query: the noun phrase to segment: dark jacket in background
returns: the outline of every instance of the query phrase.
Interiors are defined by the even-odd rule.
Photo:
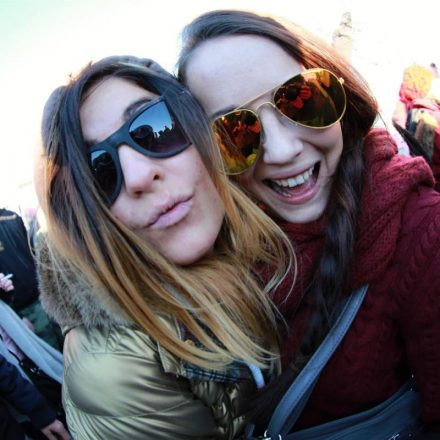
[[[21,427],[17,423],[9,411],[5,402],[7,402],[21,413],[28,416],[34,427],[40,430],[53,422],[56,418],[55,412],[49,407],[44,398],[32,383],[31,383],[22,376],[16,367],[11,364],[0,354],[0,438],[4,440],[17,440],[24,437]]]
[[[7,303],[17,312],[36,301],[39,295],[36,278],[34,260],[29,246],[29,242],[27,232],[23,222],[20,216],[14,212],[4,209],[0,209],[0,272],[5,274],[13,273],[14,290],[10,292],[4,292],[0,290],[0,298]]]

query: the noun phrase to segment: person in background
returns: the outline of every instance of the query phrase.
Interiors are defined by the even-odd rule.
[[[150,60],[122,56],[107,58],[91,64],[51,95],[43,115],[43,152],[37,163],[35,179],[41,206],[46,215],[47,233],[37,247],[42,301],[46,309],[62,327],[65,334],[63,398],[69,430],[75,439],[99,440],[140,439],[233,439],[241,435],[246,419],[240,411],[243,401],[276,370],[278,348],[275,311],[268,293],[282,278],[293,262],[291,245],[280,229],[220,172],[222,162],[203,111],[187,90],[173,77]],[[259,265],[273,267],[273,275],[264,285],[258,274]]]
[[[8,406],[10,405],[21,413],[28,416],[32,424],[37,430],[41,430],[45,437],[51,440],[69,440],[70,437],[63,424],[56,418],[56,414],[49,406],[39,391],[27,380],[23,377],[17,369],[12,365],[0,354],[0,437],[4,440],[25,440],[25,430],[15,419],[11,414]]]
[[[406,127],[408,117],[408,113],[412,110],[414,100],[425,98],[428,94],[435,76],[431,68],[416,64],[414,64],[404,69],[402,81],[399,91],[399,97],[393,117],[394,122],[398,123],[401,127]]]
[[[409,147],[410,155],[423,157],[430,165],[436,180],[436,189],[440,190],[440,81],[435,63],[431,63],[429,67],[414,64],[405,69],[399,92],[399,96],[392,119],[394,127],[405,140]]]
[[[201,103],[211,121],[220,148],[247,151],[248,145],[237,145],[224,128],[227,123],[229,129],[245,116],[257,120],[261,129],[252,140],[254,160],[240,162],[247,165],[240,170],[235,169],[232,177],[288,234],[298,254],[298,277],[291,295],[287,281],[273,296],[288,326],[281,348],[284,372],[259,396],[254,407],[255,419],[263,428],[281,397],[324,339],[338,315],[342,301],[361,286],[368,285],[367,295],[343,341],[325,367],[294,429],[299,430],[343,418],[369,409],[385,401],[414,375],[421,397],[422,419],[428,432],[437,437],[440,430],[440,257],[440,195],[433,189],[434,177],[424,159],[398,155],[395,142],[386,130],[372,128],[378,114],[378,107],[365,82],[352,66],[331,47],[299,27],[284,20],[242,11],[213,11],[197,18],[184,29],[178,76]],[[306,103],[298,105],[300,96],[288,95],[294,82],[307,86],[313,82],[320,83]],[[278,104],[284,96],[291,105],[282,111]],[[225,154],[225,169],[229,167]]]
[[[20,316],[25,318],[31,323],[36,334],[58,350],[62,350],[62,338],[59,326],[52,322],[42,308],[39,299],[39,293],[34,258],[31,251],[28,234],[22,219],[17,213],[4,209],[0,209],[0,288],[6,281],[7,289],[1,288],[0,293],[0,298],[12,307]],[[7,275],[9,279],[2,279]]]
[[[25,318],[21,318],[7,304],[0,300],[0,353],[7,363],[9,368],[5,367],[2,385],[2,418],[0,433],[4,434],[0,437],[13,440],[21,438],[18,433],[25,432],[27,436],[35,440],[45,439],[47,437],[40,432],[41,426],[47,426],[40,421],[42,415],[44,421],[49,417],[65,422],[64,410],[61,405],[61,392],[62,354],[33,333],[33,325]],[[3,277],[0,281],[0,288],[13,290],[13,282]],[[56,431],[60,426],[58,421],[43,431],[50,439],[52,430]],[[7,411],[7,403],[13,403],[12,413]],[[17,433],[15,437],[9,430]],[[11,384],[16,381],[15,389]],[[26,398],[33,399],[26,403]],[[23,375],[27,380],[21,379]],[[18,402],[16,406],[13,402]]]
[[[29,240],[25,226],[20,216],[15,212],[2,208],[0,211],[0,269],[3,274],[12,274],[14,283],[14,294],[2,295],[2,299],[6,301],[13,309],[19,313],[27,307],[37,301],[39,296],[34,262],[29,244]]]

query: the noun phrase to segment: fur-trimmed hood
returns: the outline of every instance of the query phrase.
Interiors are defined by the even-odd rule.
[[[43,239],[37,245],[38,274],[41,291],[41,300],[45,309],[61,326],[66,336],[64,347],[63,404],[66,412],[69,429],[73,436],[91,440],[106,439],[183,438],[226,439],[237,438],[244,428],[246,420],[242,410],[244,401],[254,390],[249,370],[244,365],[234,363],[224,372],[200,369],[177,358],[162,347],[146,333],[138,329],[112,297],[105,290],[94,287],[81,273],[74,271],[66,263],[62,265]],[[175,332],[177,337],[182,339],[183,335],[176,320],[163,317],[171,332]]]
[[[63,265],[56,259],[58,264],[54,265],[53,250],[49,248],[44,237],[39,237],[36,248],[37,272],[40,290],[40,299],[45,310],[61,327],[64,333],[74,326],[83,325],[87,328],[99,327],[108,328],[120,325],[135,325],[113,298],[105,290],[92,285],[83,274],[74,271],[67,263]]]

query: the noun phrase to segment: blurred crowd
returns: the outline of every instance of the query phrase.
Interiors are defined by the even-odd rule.
[[[69,435],[64,427],[65,418],[61,403],[62,347],[63,340],[59,326],[48,317],[40,304],[33,251],[34,241],[37,237],[38,226],[35,217],[30,224],[30,235],[22,219],[17,213],[1,208],[0,213],[0,402],[0,438],[5,439],[68,439]]]

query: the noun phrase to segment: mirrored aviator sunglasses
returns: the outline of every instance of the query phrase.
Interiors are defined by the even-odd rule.
[[[88,152],[89,162],[93,177],[106,202],[110,206],[114,203],[120,193],[123,181],[123,175],[118,153],[118,147],[125,144],[146,156],[157,158],[166,158],[176,155],[184,150],[191,144],[184,132],[177,118],[172,112],[162,97],[143,107],[121,126],[118,130],[105,140],[89,148]]]
[[[270,104],[286,117],[297,124],[308,128],[319,129],[325,129],[337,123],[344,115],[346,108],[346,96],[342,79],[326,69],[315,68],[304,71],[288,80],[274,90]],[[240,174],[252,166],[256,161],[261,151],[261,138],[262,126],[257,112],[242,106],[215,119],[213,123],[214,134],[222,155],[226,173],[230,175]],[[252,100],[257,99],[268,92],[265,92]],[[268,103],[262,103],[260,107]]]

